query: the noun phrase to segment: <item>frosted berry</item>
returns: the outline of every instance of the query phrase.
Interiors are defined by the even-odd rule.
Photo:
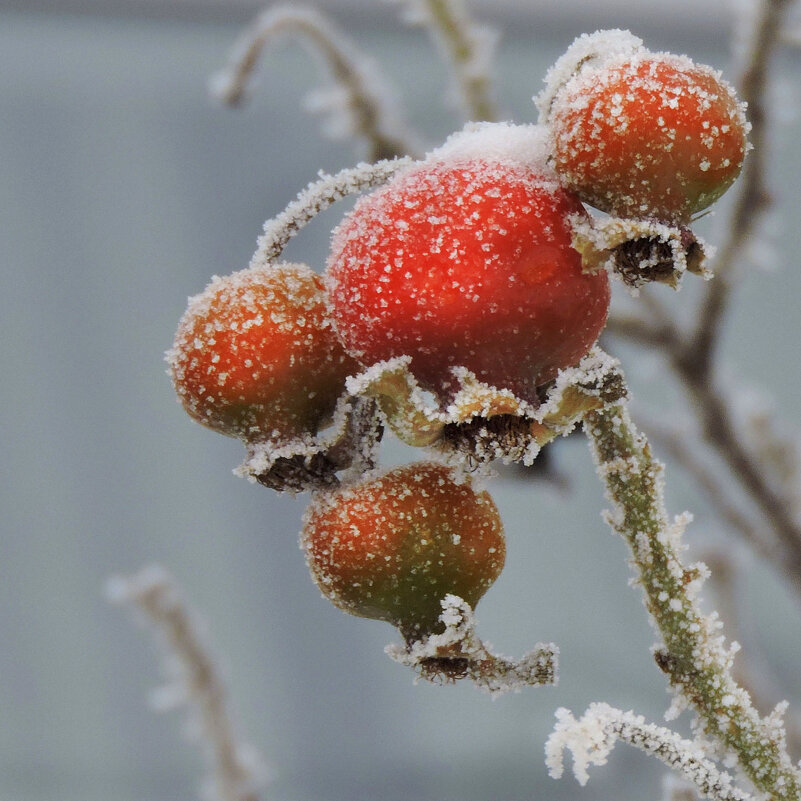
[[[215,277],[204,292],[192,298],[178,328],[173,348],[166,354],[177,395],[191,418],[217,431],[249,441],[283,441],[314,433],[330,419],[347,376],[358,371],[359,367],[344,351],[334,333],[325,308],[321,278],[305,265],[282,264],[269,267],[244,270],[222,278]]]
[[[579,254],[571,246],[570,215],[586,215],[578,199],[565,191],[541,169],[511,160],[451,159],[429,161],[396,177],[390,184],[361,199],[334,233],[328,268],[329,300],[336,330],[349,352],[367,365],[404,354],[412,357],[411,371],[424,387],[447,397],[453,366],[466,367],[485,383],[510,389],[526,400],[534,399],[536,387],[554,378],[559,369],[575,364],[595,341],[605,323],[610,297],[606,273],[584,274]]]
[[[439,464],[421,462],[397,468],[379,477],[317,497],[307,513],[302,539],[311,573],[324,595],[341,609],[354,615],[387,621],[398,627],[409,642],[440,629],[441,601],[448,592],[458,595],[474,607],[501,572],[505,558],[505,542],[498,510],[487,492],[476,492],[469,483],[458,483],[449,469]]]
[[[550,85],[539,99],[542,119],[550,124],[553,133],[554,167],[564,184],[587,203],[620,217],[651,217],[674,224],[687,224],[693,215],[713,204],[739,176],[746,152],[748,124],[732,87],[713,68],[694,64],[688,57],[652,52],[634,44],[620,52],[585,54],[588,42],[597,41],[602,52],[605,37],[622,32],[600,32],[577,42],[582,56],[572,75],[564,74],[575,54],[566,53],[568,65],[557,63],[548,78]],[[619,36],[611,40],[612,46],[620,45]]]

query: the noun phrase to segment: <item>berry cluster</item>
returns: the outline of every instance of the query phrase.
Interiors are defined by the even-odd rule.
[[[531,460],[542,443],[571,429],[585,411],[621,397],[591,351],[604,326],[610,301],[609,271],[617,270],[632,285],[676,270],[697,243],[685,226],[723,193],[738,175],[747,149],[744,110],[718,74],[683,57],[650,53],[628,32],[611,31],[580,38],[550,71],[540,97],[540,125],[472,124],[418,163],[379,170],[386,183],[363,197],[335,231],[324,277],[304,265],[275,262],[275,254],[212,284],[189,303],[168,359],[177,394],[190,416],[207,426],[246,442],[245,474],[277,489],[315,489],[301,538],[311,572],[326,598],[351,614],[388,621],[399,628],[408,645],[442,633],[441,601],[454,594],[473,606],[501,573],[505,552],[503,528],[490,496],[473,488],[464,470],[494,457]],[[382,473],[375,469],[375,452],[384,422],[411,445],[430,445],[458,466],[428,460]],[[304,209],[297,219],[283,213],[284,242],[313,215]],[[332,201],[353,188],[351,172],[346,185],[325,188]],[[360,188],[377,183],[368,165]],[[612,216],[596,221],[584,203]]]

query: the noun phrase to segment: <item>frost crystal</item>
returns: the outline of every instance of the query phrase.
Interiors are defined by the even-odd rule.
[[[569,710],[561,708],[556,711],[557,725],[545,744],[546,762],[552,778],[560,778],[563,772],[563,751],[569,749],[573,757],[573,774],[582,786],[589,780],[588,766],[605,764],[616,742],[621,740],[656,757],[665,764],[679,772],[697,788],[702,796],[720,801],[745,801],[751,797],[734,786],[732,777],[718,769],[705,755],[705,751],[697,743],[683,739],[669,729],[646,723],[644,718],[631,712],[623,712],[603,703],[596,703],[591,705],[583,717],[577,721]]]

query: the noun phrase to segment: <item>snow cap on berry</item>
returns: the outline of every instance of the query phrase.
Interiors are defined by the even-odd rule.
[[[539,173],[544,177],[554,177],[554,173],[548,163],[550,144],[547,129],[543,126],[531,124],[520,125],[508,122],[468,122],[463,129],[450,135],[443,144],[426,155],[426,162],[456,162],[460,161],[507,162],[522,165]]]
[[[556,96],[564,85],[582,70],[588,67],[597,68],[612,60],[645,50],[643,41],[628,30],[615,29],[597,31],[591,34],[583,34],[577,38],[547,72],[544,79],[545,88],[533,98],[540,112],[540,123],[547,123],[552,105]]]

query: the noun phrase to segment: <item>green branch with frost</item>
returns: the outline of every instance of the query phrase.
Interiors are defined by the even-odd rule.
[[[683,565],[680,558],[682,529],[689,520],[686,516],[669,521],[663,500],[663,466],[653,458],[647,440],[635,427],[623,402],[587,414],[583,425],[612,509],[606,515],[609,525],[623,537],[630,548],[637,581],[645,595],[645,604],[663,641],[654,652],[657,664],[666,674],[677,697],[677,710],[690,705],[697,712],[702,732],[736,758],[740,767],[758,790],[777,800],[798,801],[801,797],[801,773],[788,757],[779,707],[773,715],[763,719],[754,708],[748,695],[734,680],[730,671],[735,648],[725,649],[717,615],[702,615],[697,598],[700,587],[708,572],[703,564]]]

